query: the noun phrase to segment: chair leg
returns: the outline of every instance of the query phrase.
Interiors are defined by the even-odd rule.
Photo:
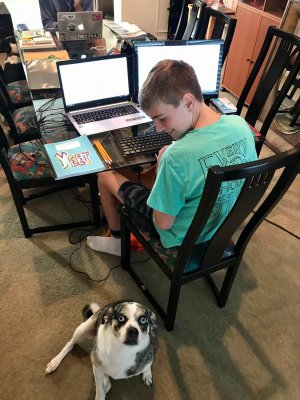
[[[90,195],[92,207],[93,217],[93,222],[95,227],[99,228],[101,224],[101,219],[99,203],[98,190],[97,179],[96,176],[94,181],[89,182],[90,190]]]
[[[124,218],[121,213],[121,265],[124,270],[128,270],[130,267],[130,233],[126,226],[125,218]]]
[[[20,189],[12,188],[11,186],[11,193],[12,193],[15,205],[21,224],[24,234],[25,237],[28,238],[32,236],[32,233],[27,221],[27,219],[24,208],[24,198],[22,190]]]
[[[240,264],[236,264],[235,266],[229,267],[226,273],[220,292],[220,294],[217,301],[218,306],[221,308],[225,307],[228,298],[234,281],[236,275]]]
[[[172,282],[170,287],[168,303],[166,316],[165,321],[165,327],[167,331],[169,331],[173,330],[177,311],[180,293],[181,289],[181,285],[176,282]]]

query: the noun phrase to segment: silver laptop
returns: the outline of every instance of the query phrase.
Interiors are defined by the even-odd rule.
[[[57,63],[58,75],[62,91],[64,106],[66,114],[79,133],[89,135],[140,124],[152,121],[140,108],[139,106],[131,101],[132,97],[129,81],[129,74],[128,59],[124,54],[115,55],[75,60],[61,61]]]
[[[91,39],[102,39],[103,19],[103,15],[102,11],[80,11],[78,12],[58,12],[57,15],[59,38],[60,42],[77,41],[81,41]]]

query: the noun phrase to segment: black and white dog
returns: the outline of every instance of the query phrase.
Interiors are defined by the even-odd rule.
[[[96,395],[95,400],[104,400],[107,393],[111,386],[109,377],[116,379],[128,378],[137,375],[142,374],[143,381],[147,385],[152,385],[152,375],[151,368],[156,351],[157,343],[157,328],[156,317],[154,313],[143,305],[135,302],[124,300],[109,304],[102,309],[95,303],[85,306],[83,311],[84,315],[88,319],[77,327],[71,339],[57,356],[50,361],[46,368],[46,374],[53,372],[60,364],[63,359],[71,350],[75,344],[90,336],[95,337],[95,343],[91,355],[96,387]]]

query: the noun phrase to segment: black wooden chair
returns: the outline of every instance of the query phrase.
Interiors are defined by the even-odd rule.
[[[19,108],[28,106],[32,105],[32,100],[30,90],[27,84],[26,80],[15,81],[8,83],[4,71],[0,65],[0,89],[3,93],[6,99],[8,109],[12,112]]]
[[[191,2],[189,1],[184,1],[182,11],[174,39],[178,39],[187,40],[197,39],[196,34],[199,28],[202,24],[203,17],[204,15],[204,11],[206,7],[206,2],[199,0],[193,0],[191,8],[188,19],[188,9],[187,5]],[[179,33],[182,32],[182,27],[185,23],[185,28],[181,38]]]
[[[0,124],[0,162],[7,179],[24,234],[26,238],[30,237],[34,234],[38,233],[77,228],[85,226],[92,226],[99,227],[100,221],[100,214],[98,194],[97,175],[95,174],[61,180],[57,181],[52,177],[50,165],[43,146],[37,141],[27,142],[16,145],[10,147],[4,132]],[[59,224],[55,224],[46,226],[30,227],[26,215],[25,208],[26,202],[69,188],[82,186],[89,183],[93,217],[88,220]],[[27,189],[45,188],[32,193],[25,195]]]
[[[204,11],[203,19],[202,20],[194,34],[194,39],[223,39],[224,41],[222,64],[223,65],[226,58],[232,41],[236,26],[237,19],[221,12],[210,7],[206,7]],[[212,23],[213,27],[210,33],[209,37],[207,37],[210,27]]]
[[[264,106],[266,107],[266,116],[264,117],[262,125],[259,131],[263,138],[265,138],[272,122],[282,103],[297,77],[300,67],[300,38],[292,34],[274,27],[269,27],[267,34],[260,52],[255,62],[237,103],[237,114],[241,114],[243,108],[246,103],[247,97],[259,73],[263,71],[253,97],[246,112],[245,120],[254,128]],[[263,142],[261,140],[257,148],[259,155]],[[273,52],[268,60],[268,54],[273,48]],[[283,78],[284,83],[280,86],[279,83]],[[291,65],[290,60],[293,55],[293,64]],[[270,99],[269,104],[267,108],[267,100]]]
[[[227,300],[248,243],[255,231],[280,200],[289,188],[298,172],[300,164],[300,149],[296,148],[284,153],[253,162],[225,167],[215,166],[209,169],[202,197],[193,220],[181,246],[169,249],[163,248],[161,242],[139,226],[138,221],[132,219],[130,209],[123,205],[121,212],[121,263],[123,268],[128,271],[163,319],[167,330],[172,330],[174,325],[180,293],[182,285],[202,277],[206,278],[215,296],[219,307],[224,307]],[[131,232],[143,246],[150,256],[170,281],[170,288],[167,294],[167,310],[165,311],[146,287],[145,280],[143,282],[130,262],[130,236]],[[225,220],[209,241],[203,244],[195,244],[215,206],[220,189],[230,185],[241,185],[241,191],[239,196]],[[224,269],[226,273],[220,289],[216,285],[211,274]],[[276,183],[267,196],[266,192],[270,183],[275,181],[276,176]],[[234,234],[235,242],[231,241]],[[147,273],[143,268],[143,274]],[[255,207],[256,212],[252,214]]]
[[[33,105],[26,106],[18,108],[12,110],[10,106],[4,91],[1,89],[3,89],[0,84],[0,113],[4,118],[9,128],[10,134],[15,144],[35,139],[41,139],[41,133],[37,126],[37,122]]]

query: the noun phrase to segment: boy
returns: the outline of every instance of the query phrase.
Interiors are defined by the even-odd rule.
[[[151,191],[131,180],[117,171],[110,171],[98,174],[98,182],[102,203],[111,233],[111,237],[87,237],[87,243],[92,249],[120,256],[120,217],[118,211],[121,203],[127,204],[143,216],[148,221],[149,229],[158,234],[164,247],[180,246],[195,213],[202,194],[208,168],[214,165],[222,166],[252,161],[257,159],[253,135],[246,122],[239,116],[221,116],[206,105],[195,73],[192,67],[183,61],[165,60],[158,63],[150,72],[141,90],[140,97],[141,108],[153,119],[157,132],[166,131],[174,138],[174,142],[160,150],[157,159],[157,175]],[[228,213],[239,192],[238,182],[234,187],[222,186],[217,205],[197,243],[209,240]]]

